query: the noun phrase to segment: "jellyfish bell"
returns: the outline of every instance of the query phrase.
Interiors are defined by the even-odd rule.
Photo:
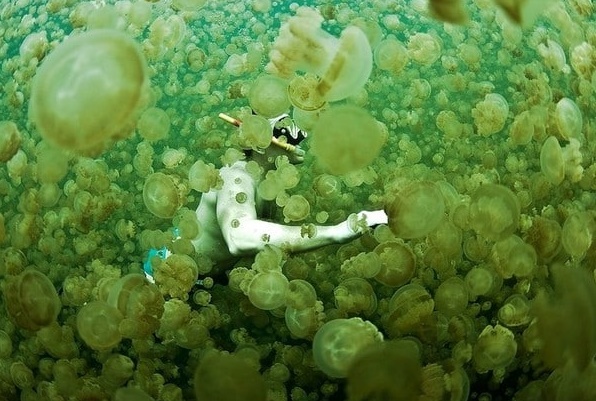
[[[148,78],[146,61],[137,43],[125,33],[111,29],[97,29],[69,37],[52,51],[44,60],[33,79],[29,115],[42,137],[61,148],[78,154],[93,155],[100,153],[110,142],[126,137],[132,133],[141,107],[147,94]]]
[[[501,8],[510,19],[524,27],[528,27],[533,24],[536,19],[555,1],[551,0],[523,0],[519,1],[507,0],[494,0],[497,5]]]
[[[364,85],[368,79],[372,70],[372,51],[366,34],[359,28],[355,26],[350,26],[343,30],[339,39],[320,28],[324,18],[314,9],[306,7],[299,7],[295,16],[291,18],[283,25],[270,53],[270,61],[266,68],[271,73],[288,78],[296,71],[310,72],[316,74],[320,79],[317,89],[318,93],[328,101],[338,101],[357,93]]]

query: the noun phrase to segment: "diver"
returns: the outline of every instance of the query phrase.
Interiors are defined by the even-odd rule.
[[[201,233],[198,238],[192,241],[197,253],[209,257],[215,265],[244,256],[256,254],[268,244],[276,246],[289,253],[307,251],[326,245],[345,242],[358,236],[373,226],[387,223],[387,215],[383,210],[363,211],[351,214],[346,220],[338,224],[326,226],[318,225],[314,226],[314,233],[305,234],[303,227],[280,224],[264,220],[262,216],[264,201],[258,197],[256,189],[260,182],[246,170],[247,160],[254,160],[263,168],[263,175],[275,166],[275,157],[286,156],[292,164],[303,163],[305,152],[299,145],[302,140],[307,137],[307,133],[298,128],[286,113],[269,120],[272,130],[271,145],[259,151],[251,150],[246,151],[247,159],[236,162],[219,170],[223,183],[222,187],[203,194],[196,210],[197,218],[202,228]],[[151,257],[157,255],[164,259],[169,253],[168,249],[150,250],[148,261],[144,264],[147,277],[151,279]],[[240,126],[241,121],[222,113],[218,117],[236,126]],[[239,196],[245,201],[239,202]]]

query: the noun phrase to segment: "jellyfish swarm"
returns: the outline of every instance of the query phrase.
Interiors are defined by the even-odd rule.
[[[320,96],[329,101],[337,101],[345,98],[359,91],[364,85],[368,79],[372,70],[372,51],[366,35],[358,27],[350,26],[343,30],[339,39],[320,28],[323,18],[318,12],[311,8],[305,7],[300,7],[294,16],[284,23],[270,53],[270,61],[266,68],[268,72],[288,79],[296,71],[310,72],[319,76],[320,80],[316,89]]]
[[[43,137],[63,149],[86,155],[94,155],[102,151],[110,141],[120,139],[132,133],[148,86],[146,60],[137,43],[125,33],[108,29],[98,29],[69,37],[52,51],[38,70],[33,80],[29,115]]]

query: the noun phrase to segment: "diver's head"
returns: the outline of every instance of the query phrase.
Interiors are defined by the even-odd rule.
[[[269,147],[274,152],[276,147],[284,150],[291,163],[295,164],[304,162],[304,150],[300,147],[300,143],[306,138],[308,134],[300,129],[289,116],[288,114],[283,114],[269,120],[272,127],[272,141]]]
[[[301,141],[307,137],[307,133],[299,129],[286,113],[268,120],[271,127],[271,140],[267,147],[262,149],[244,149],[245,156],[265,160],[269,159],[272,161],[278,156],[287,156],[290,162],[294,164],[303,163],[305,151],[299,147]],[[240,127],[243,122],[224,113],[219,113],[219,117],[230,124]]]

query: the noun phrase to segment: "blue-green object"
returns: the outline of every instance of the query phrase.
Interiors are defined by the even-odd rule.
[[[166,259],[171,253],[165,246],[163,248],[157,249],[153,248],[149,250],[145,261],[143,267],[146,276],[149,281],[154,282],[153,274],[154,276],[153,268],[151,260],[152,260],[154,256],[158,256],[162,259]]]
[[[143,266],[143,268],[145,275],[150,282],[154,283],[154,277],[153,279],[154,272],[152,264],[152,260],[155,255],[165,260],[172,252],[165,246],[159,249],[153,248],[149,250],[145,259]],[[180,238],[179,232],[178,228],[174,228],[173,231],[174,236],[174,240]]]

